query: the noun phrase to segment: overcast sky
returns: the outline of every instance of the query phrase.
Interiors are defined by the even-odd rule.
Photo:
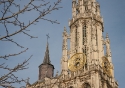
[[[33,83],[38,80],[38,66],[43,62],[44,54],[45,56],[46,42],[47,40],[45,35],[49,33],[50,38],[49,41],[49,46],[51,63],[54,65],[55,69],[55,74],[57,70],[60,71],[60,60],[62,56],[62,33],[64,29],[64,27],[65,25],[67,29],[69,32],[68,21],[72,16],[71,11],[71,0],[62,0],[62,3],[59,5],[63,7],[63,8],[57,11],[55,11],[50,15],[47,17],[53,20],[59,20],[57,21],[61,23],[59,24],[52,24],[48,22],[44,21],[40,21],[37,25],[34,25],[28,28],[31,29],[30,34],[31,34],[39,37],[36,39],[32,39],[32,40],[28,37],[24,35],[22,36],[16,36],[15,40],[26,47],[30,48],[29,49],[27,52],[21,55],[16,57],[12,57],[8,62],[6,62],[9,66],[13,67],[15,63],[16,64],[17,64],[30,57],[30,55],[33,55],[32,59],[29,62],[29,66],[28,64],[29,69],[22,71],[18,72],[17,75],[19,75],[20,78],[25,78],[29,77],[30,79],[30,83]],[[105,37],[108,32],[111,43],[112,60],[114,65],[115,73],[115,77],[119,84],[119,88],[125,88],[125,45],[125,9],[125,0],[98,0],[98,1],[100,4],[101,10],[101,14],[104,20],[104,32],[103,34]],[[19,52],[21,50],[13,44],[5,42],[4,43],[0,41],[0,55],[3,55],[11,53]],[[0,24],[0,36],[2,32],[4,34],[5,31],[2,30],[2,26]],[[29,15],[28,17],[31,18],[36,15],[33,12],[30,17]],[[4,71],[0,71],[0,75],[5,73]],[[26,17],[22,17],[22,20],[26,20],[27,19]],[[0,63],[5,62],[5,60],[1,60]]]

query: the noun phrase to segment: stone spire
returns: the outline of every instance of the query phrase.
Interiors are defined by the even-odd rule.
[[[68,34],[66,28],[67,27],[64,27],[63,38],[62,51],[62,57],[61,61],[62,69],[62,73],[63,75],[67,75],[68,73],[68,64],[67,66],[68,62],[68,56],[67,58],[68,54],[67,51],[68,53],[67,46],[67,38]]]
[[[43,62],[39,67],[39,80],[43,80],[45,77],[52,78],[54,73],[54,67],[51,63],[49,55],[49,46],[48,41],[49,35],[47,35],[47,44],[44,58]]]
[[[47,43],[46,50],[43,62],[43,64],[51,64],[50,58],[49,55],[49,45],[47,40]]]

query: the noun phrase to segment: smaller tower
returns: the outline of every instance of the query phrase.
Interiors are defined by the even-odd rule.
[[[67,40],[68,34],[65,27],[64,28],[63,37],[63,41],[62,52],[63,52],[61,61],[62,69],[62,74],[64,75],[68,75],[68,53],[67,44]]]
[[[39,67],[39,80],[41,80],[45,78],[46,77],[52,78],[54,73],[54,67],[51,63],[49,55],[49,47],[48,40],[49,36],[47,36],[47,43],[46,50],[43,62]]]

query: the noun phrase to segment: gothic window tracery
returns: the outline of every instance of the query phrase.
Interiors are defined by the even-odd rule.
[[[86,25],[84,25],[83,28],[83,45],[85,45],[86,37]]]
[[[85,55],[86,57],[87,55],[87,47],[85,46],[84,45],[83,52]],[[85,69],[87,69],[87,63],[85,65]],[[87,60],[85,61],[87,62]]]
[[[86,44],[85,46],[86,42],[87,35],[86,30],[87,32],[86,27],[87,29],[86,25],[86,23],[83,27],[83,31],[82,29],[83,33],[82,36],[83,34],[82,38],[83,36],[83,41],[84,49],[83,47],[83,52],[87,57],[87,48]],[[87,63],[85,66],[86,70],[87,68]]]
[[[82,39],[84,47],[83,50],[83,52],[86,56],[87,54],[87,49],[86,44],[85,46],[87,36],[86,31],[86,25],[84,25],[83,28],[83,41]]]
[[[83,52],[86,56],[87,54],[87,49],[86,45],[83,49]]]
[[[75,46],[77,46],[77,32],[78,30],[76,26],[75,35]]]
[[[98,40],[97,42],[98,37],[97,30],[96,28],[96,45],[98,45]]]

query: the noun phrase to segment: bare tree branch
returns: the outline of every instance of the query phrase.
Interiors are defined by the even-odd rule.
[[[2,56],[0,56],[0,58],[3,58],[7,60],[9,59],[6,59],[12,56],[16,56],[21,54],[27,51],[28,49],[29,48],[25,49],[25,50],[15,54],[11,54]]]
[[[25,48],[16,42],[12,40],[14,39],[4,38],[7,40],[0,40],[3,41],[9,41],[15,44],[21,48]]]
[[[29,59],[31,59],[32,55],[31,54],[30,58],[22,62],[22,63],[17,65],[13,68],[11,69],[7,66],[3,66],[4,64],[1,66],[0,67],[1,68],[5,69],[9,71],[6,75],[5,73],[4,75],[0,77],[0,84],[5,84],[8,83],[6,84],[16,83],[25,82],[25,80],[24,79],[20,79],[19,81],[18,76],[17,78],[14,74],[14,72],[18,72],[16,71],[27,69],[26,66],[30,63],[26,63],[30,60]],[[10,78],[10,82],[9,80]]]
[[[11,34],[6,33],[8,34],[8,35],[1,37],[0,36],[0,40],[4,39],[5,38],[13,36],[23,31],[23,30],[27,30],[25,29],[27,28],[31,25],[38,21],[40,19],[42,19],[48,21],[52,23],[59,23],[57,21],[53,21],[48,19],[43,18],[45,15],[50,14],[53,10],[57,10],[62,7],[55,7],[62,1],[60,0],[59,0],[55,3],[54,4],[53,8],[51,5],[45,10],[44,8],[43,11],[38,10],[39,6],[38,7],[32,4],[33,0],[31,0],[31,1],[27,6],[26,5],[24,9],[15,14],[15,13],[11,16],[9,17],[1,18],[0,21],[8,19],[14,17],[15,18],[17,16],[21,13],[25,11],[25,10],[28,11],[26,10],[30,4],[34,7],[33,8],[37,9],[38,13],[39,11],[39,16],[37,18],[30,22],[26,25],[24,26],[23,22],[22,24],[19,20],[17,21],[21,23],[20,24],[19,26],[22,28],[17,31]],[[19,25],[17,23],[16,21],[15,25]],[[15,23],[13,22],[12,22],[13,24]],[[46,5],[48,4],[47,2]],[[16,18],[16,20],[17,20],[17,19]],[[10,23],[10,22],[9,21],[9,23]],[[5,23],[4,22],[4,24],[5,24]],[[5,27],[6,27],[6,26],[5,25]]]
[[[31,38],[37,38],[39,37],[35,37],[23,31],[22,30],[23,33]]]
[[[57,10],[61,8],[59,5],[61,2],[61,0],[57,0],[55,3],[53,0],[26,0],[27,3],[23,4],[17,3],[19,2],[23,2],[23,0],[18,1],[18,2],[15,0],[0,0],[0,6],[3,8],[0,8],[0,25],[2,25],[2,28],[0,30],[6,31],[5,32],[4,34],[0,33],[0,42],[5,42],[6,44],[6,41],[10,43],[14,44],[18,47],[21,48],[25,48],[21,44],[16,41],[15,40],[16,35],[20,35],[18,34],[21,33],[21,35],[26,35],[28,37],[33,38],[37,38],[29,33],[29,31],[31,31],[32,30],[27,28],[31,26],[36,24],[40,21],[47,21],[53,24],[54,23],[58,24],[60,23],[56,21],[58,20],[52,20],[46,17],[46,16],[51,14],[54,10]],[[27,79],[19,79],[19,77],[15,75],[15,73],[21,70],[27,69],[29,67],[27,67],[29,59],[33,56],[31,54],[30,58],[17,65],[16,65],[12,68],[11,68],[5,63],[1,62],[0,65],[0,70],[4,70],[8,72],[9,73],[6,73],[1,76],[0,77],[0,86],[7,88],[7,87],[16,88],[12,86],[12,84],[17,83],[26,82]],[[2,60],[2,59],[6,61],[11,57],[14,57],[19,55],[27,51],[28,49],[27,47],[26,49],[22,51],[21,49],[19,53],[10,54],[6,54],[5,52],[4,56],[0,56],[0,60]],[[24,14],[29,14],[31,13],[35,13],[37,14],[34,18],[30,19],[27,18],[26,20],[21,20],[20,17],[27,16]],[[17,30],[12,32],[12,30],[15,30],[15,29]],[[14,7],[14,11],[13,9]],[[11,28],[10,26],[11,24]]]

